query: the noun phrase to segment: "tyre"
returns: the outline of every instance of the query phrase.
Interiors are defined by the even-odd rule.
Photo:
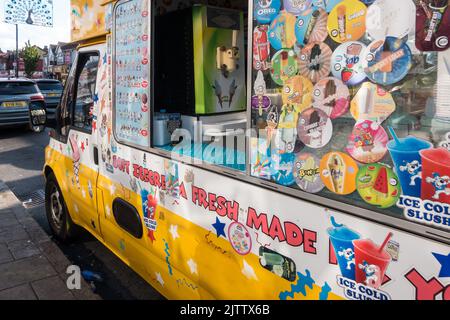
[[[78,236],[80,229],[72,220],[68,211],[61,191],[53,173],[52,173],[46,178],[45,197],[46,216],[52,232],[56,238],[63,242],[69,242]]]

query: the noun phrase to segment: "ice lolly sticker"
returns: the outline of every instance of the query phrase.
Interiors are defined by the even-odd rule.
[[[293,172],[295,156],[295,154],[291,153],[286,153],[282,154],[274,152],[271,157],[271,161],[270,166],[272,175],[272,179],[277,183],[282,185],[289,186],[295,183]]]
[[[331,217],[332,227],[328,228],[327,231],[334,250],[337,261],[343,277],[353,280],[355,280],[355,261],[353,240],[360,239],[361,236],[355,231],[342,224],[338,224],[333,217]]]
[[[259,25],[261,26],[256,26],[253,32],[253,68],[256,70],[265,70],[269,68],[269,64],[268,62],[270,54],[270,44],[268,38],[268,31],[269,25]]]
[[[229,225],[228,231],[228,238],[233,248],[238,254],[242,255],[246,255],[251,251],[252,245],[252,240],[250,235],[248,231],[245,226],[238,222],[234,222]]]
[[[279,15],[274,19],[270,25],[269,32],[269,39],[270,43],[275,50],[279,50],[283,48],[292,48],[296,40],[295,35],[295,24],[296,20],[295,16],[285,11],[281,11]]]
[[[382,126],[377,123],[370,120],[365,120],[356,123],[352,132],[349,138],[349,142],[346,148],[347,152],[356,160],[362,163],[372,163],[380,161],[383,158],[387,151],[386,147],[388,140],[388,135]]]
[[[295,147],[297,134],[297,129],[298,113],[293,104],[286,104],[282,106],[282,107],[278,122],[278,127],[276,131],[276,135],[274,145],[276,149],[277,147],[277,152],[282,153],[292,153]]]
[[[272,58],[272,62],[271,63],[272,67],[270,71],[271,76],[274,82],[279,85],[282,86],[284,82],[289,78],[297,74],[298,69],[297,58],[295,52],[291,49],[282,49],[276,53]]]
[[[390,36],[398,38],[402,38],[409,35],[414,32],[416,9],[413,0],[377,0],[368,8],[366,20],[366,25],[369,36],[374,40],[383,40],[386,36]]]
[[[254,16],[258,22],[264,24],[269,23],[278,15],[280,8],[281,4],[281,0],[254,0]]]
[[[360,39],[366,31],[366,17],[367,7],[361,2],[357,0],[344,0],[336,5],[330,12],[328,20],[328,32],[330,36],[335,42],[342,43],[349,41],[355,41]]]
[[[358,85],[366,79],[366,75],[364,71],[363,57],[366,47],[363,43],[355,41],[347,42],[337,47],[331,58],[331,70],[334,77],[342,80],[345,84],[353,86]]]
[[[322,42],[326,39],[328,35],[326,26],[327,22],[328,16],[325,10],[317,7],[313,7],[308,10],[298,15],[295,27],[295,33],[298,43],[304,45],[311,42]]]
[[[381,124],[384,121],[395,111],[396,107],[395,101],[390,93],[379,86],[370,82],[364,82],[361,86],[351,103],[350,111],[352,115],[357,121],[366,120],[370,120]]]
[[[401,193],[400,183],[398,178],[391,168],[381,164],[375,163],[366,165],[360,168],[356,180],[356,187],[359,194],[364,201],[370,204],[383,208],[387,208],[395,205]]]
[[[333,129],[332,123],[330,119],[325,112],[319,109],[311,107],[303,111],[300,115],[298,122],[297,131],[299,139],[307,146],[311,148],[321,148],[327,144],[331,140]]]
[[[356,190],[355,180],[358,170],[358,165],[351,157],[341,152],[330,152],[323,157],[320,163],[320,170],[321,178],[327,188],[332,192],[343,195],[350,194]]]
[[[316,108],[320,109],[326,113],[331,119],[337,118],[343,115],[347,112],[349,106],[350,94],[348,89],[346,85],[340,80],[336,78],[332,77],[327,77],[319,81],[314,87],[313,93],[314,105]]]
[[[421,0],[417,6],[416,17],[416,36],[415,43],[417,48],[422,51],[443,51],[450,48],[449,38],[450,36],[450,11],[448,8],[449,3],[448,0]]]
[[[288,105],[293,105],[297,113],[302,111],[311,105],[312,99],[313,86],[310,80],[304,77],[299,75],[295,75],[285,81],[282,91],[282,98],[283,104]]]
[[[374,82],[383,85],[390,85],[401,81],[408,73],[412,65],[412,54],[410,49],[404,40],[397,38],[388,36],[383,40],[377,40],[371,43],[366,49],[364,53],[364,70],[368,78]]]
[[[299,153],[296,157],[294,165],[294,170],[293,172],[295,180],[298,186],[304,191],[312,193],[316,193],[320,191],[324,188],[324,184],[320,177],[320,162],[318,158],[314,155],[309,153]]]
[[[324,43],[313,42],[308,44],[302,49],[298,58],[299,72],[302,75],[310,79],[314,83],[320,80],[320,79],[329,75],[331,67],[331,60],[332,52],[329,46]]]

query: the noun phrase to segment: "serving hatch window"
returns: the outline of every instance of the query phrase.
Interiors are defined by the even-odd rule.
[[[138,147],[150,148],[151,125],[150,120],[151,116],[150,103],[150,33],[151,27],[150,0],[122,0],[115,5],[113,16],[113,75],[114,126],[114,133],[117,139],[122,143]]]

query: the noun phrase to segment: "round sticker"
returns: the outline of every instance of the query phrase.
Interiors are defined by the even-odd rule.
[[[270,43],[275,50],[279,50],[283,48],[292,48],[296,40],[295,35],[295,24],[296,20],[295,16],[285,11],[281,11],[280,13],[272,22],[269,29],[269,39]]]
[[[315,108],[308,108],[301,113],[298,121],[297,132],[299,139],[307,146],[311,148],[321,148],[327,144],[331,140],[333,129],[332,123],[330,119],[325,112],[319,109]]]
[[[323,111],[332,119],[338,118],[346,113],[348,109],[350,100],[350,94],[349,90],[345,84],[340,80],[336,78],[332,77],[324,78],[315,84],[313,91],[314,106],[319,109]]]
[[[355,191],[356,187],[355,182],[355,178],[358,172],[358,165],[351,157],[341,152],[330,152],[323,157],[320,163],[320,172],[321,178],[326,187],[331,191],[338,194],[345,195],[350,194]]]
[[[331,66],[331,60],[332,52],[328,45],[324,43],[316,43],[314,42],[307,45],[302,49],[298,58],[299,69],[299,73],[304,76],[310,79],[314,83],[323,78],[329,75]]]
[[[310,9],[313,4],[313,0],[284,0],[283,3],[284,9],[288,12],[297,15],[301,14],[309,9]]]
[[[283,85],[284,81],[293,76],[297,74],[298,69],[297,58],[294,51],[291,49],[282,49],[276,53],[272,58],[271,63],[272,67],[270,71],[271,76],[274,82],[279,85]]]
[[[366,47],[362,42],[352,41],[339,45],[333,53],[331,60],[331,69],[333,76],[343,81],[347,85],[354,86],[363,82],[366,77],[364,70],[364,63],[363,58]]]
[[[290,153],[294,152],[296,141],[297,133],[297,129],[298,113],[294,105],[286,104],[282,106],[279,118],[276,133],[274,146],[277,148],[276,152],[281,153]]]
[[[251,104],[252,108],[258,110],[262,110],[266,111],[271,105],[271,101],[269,97],[265,96],[258,95],[254,95],[251,99]]]
[[[416,13],[416,22],[415,45],[421,51],[441,51],[449,49],[450,45],[449,39],[450,37],[450,11],[448,8],[448,1],[444,0],[421,1]]]
[[[312,42],[323,42],[328,36],[326,27],[328,16],[325,10],[317,7],[313,7],[308,10],[304,12],[297,17],[295,28],[295,33],[297,40],[297,42],[303,45]]]
[[[281,4],[281,0],[258,0],[254,1],[254,3],[255,7],[254,8],[254,16],[258,22],[263,24],[265,23],[269,23],[278,15],[280,8]]]
[[[353,0],[344,0],[335,6],[330,12],[327,26],[330,37],[335,41],[339,43],[343,43],[349,41],[355,41],[360,39],[366,32],[366,19],[367,7],[362,2]]]
[[[396,204],[401,192],[401,186],[398,178],[391,168],[381,164],[375,163],[366,165],[360,168],[356,178],[356,187],[359,194],[364,201],[372,205],[378,206],[381,208],[387,208]]]
[[[396,105],[392,95],[381,87],[370,82],[364,82],[361,86],[351,103],[350,111],[353,117],[356,121],[369,120],[379,123],[381,123],[387,119],[396,109]]]
[[[251,251],[252,245],[252,240],[250,234],[245,227],[245,226],[240,223],[235,221],[231,223],[228,229],[228,238],[233,248],[238,254],[242,255],[246,255]]]
[[[282,185],[289,186],[295,183],[293,172],[295,156],[295,154],[291,153],[286,153],[282,154],[276,153],[272,153],[270,166],[272,174],[271,176],[273,180],[277,183]]]
[[[282,98],[283,104],[289,104],[294,105],[297,113],[302,111],[311,105],[312,100],[313,86],[310,80],[300,75],[296,75],[286,80],[283,87],[282,92]]]
[[[386,154],[387,150],[386,146],[389,138],[383,127],[377,123],[369,120],[365,120],[356,123],[350,136],[349,137],[349,142],[346,148],[347,152],[356,160],[362,163],[374,163],[380,161]]]
[[[324,186],[323,182],[320,177],[320,161],[315,155],[308,153],[302,154],[297,154],[294,165],[294,170],[293,172],[295,180],[300,189],[304,191],[312,193],[316,193],[322,190]]]
[[[386,37],[386,40],[378,40],[371,43],[366,49],[364,53],[364,70],[368,78],[374,82],[384,85],[390,85],[400,81],[407,75],[412,65],[412,55],[409,46],[401,39],[393,37]]]
[[[415,22],[416,8],[412,0],[377,0],[368,8],[366,20],[366,26],[369,36],[374,40],[383,40],[387,36],[402,38],[409,35],[415,28]]]
[[[270,46],[268,38],[268,25],[261,25],[256,27],[255,28],[253,34],[253,65],[254,69],[259,70],[265,70],[269,68],[268,60],[270,56]]]

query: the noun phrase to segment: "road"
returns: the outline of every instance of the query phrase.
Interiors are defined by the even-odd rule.
[[[86,232],[73,243],[69,245],[62,244],[53,239],[72,263],[79,265],[82,270],[90,270],[98,273],[104,278],[102,282],[93,283],[92,289],[104,299],[129,299],[149,300],[164,299],[161,295],[103,245]],[[8,129],[0,129],[0,177],[20,200],[26,201],[30,193],[44,189],[44,179],[42,175],[42,170],[44,162],[44,149],[49,140],[48,132],[37,134],[22,128],[12,128]],[[44,205],[41,204],[27,210],[30,214],[49,235],[50,231],[45,215]]]

